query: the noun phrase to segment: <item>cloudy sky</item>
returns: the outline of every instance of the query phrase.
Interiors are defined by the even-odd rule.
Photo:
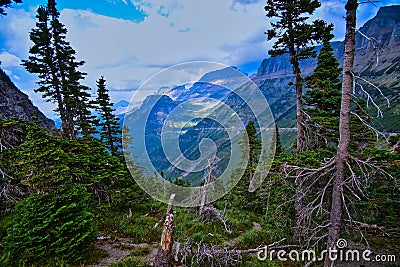
[[[265,31],[270,27],[264,11],[265,0],[99,0],[59,0],[57,6],[61,13],[61,20],[68,29],[67,39],[78,54],[78,58],[87,61],[81,69],[89,74],[83,83],[95,89],[95,81],[102,75],[106,78],[112,101],[117,102],[122,99],[129,100],[141,83],[164,68],[180,63],[191,61],[211,61],[238,67],[242,71],[250,74],[256,72],[261,60],[267,56],[267,51],[271,44],[266,42]],[[0,16],[0,67],[8,73],[15,84],[28,95],[33,101],[47,116],[54,118],[53,107],[42,100],[40,95],[33,92],[37,77],[28,73],[20,66],[21,60],[27,58],[29,48],[32,44],[29,39],[29,32],[35,25],[36,8],[40,5],[45,5],[47,0],[23,0],[24,4],[18,4],[7,10],[8,16]],[[344,35],[344,0],[333,1],[323,0],[322,5],[315,14],[314,18],[321,18],[335,25],[335,40],[342,40]],[[383,0],[378,3],[360,5],[358,12],[358,27],[374,16],[381,6],[399,3],[400,1]]]

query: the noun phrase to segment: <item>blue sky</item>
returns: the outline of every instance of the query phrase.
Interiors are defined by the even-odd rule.
[[[81,69],[89,74],[83,83],[95,89],[95,82],[102,74],[106,78],[112,101],[116,102],[122,99],[129,100],[134,92],[147,78],[161,70],[172,65],[189,61],[201,60],[212,61],[238,67],[242,71],[250,74],[256,72],[261,60],[267,56],[267,52],[271,44],[266,42],[265,32],[269,26],[264,10],[265,1],[254,0],[123,0],[59,0],[57,6],[61,13],[61,20],[68,29],[67,38],[78,54],[78,58],[87,61]],[[34,28],[36,10],[39,5],[45,5],[47,0],[24,0],[22,4],[14,5],[13,8],[7,9],[8,15],[0,17],[0,54],[1,68],[6,71],[17,86],[31,97],[33,102],[49,117],[55,117],[52,111],[53,106],[44,102],[40,95],[33,92],[37,77],[26,72],[20,65],[21,60],[27,58],[31,43],[28,36],[30,29]],[[335,24],[335,39],[342,40],[344,35],[344,0],[334,1],[326,0],[313,16]],[[376,14],[380,6],[400,3],[400,1],[383,0],[377,3],[360,5],[358,13],[358,27]]]

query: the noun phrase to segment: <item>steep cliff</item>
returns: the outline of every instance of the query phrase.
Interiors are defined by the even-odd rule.
[[[49,130],[50,130],[55,128],[54,122],[46,117],[37,107],[33,105],[32,101],[28,97],[28,96],[18,89],[13,83],[4,71],[0,69],[0,119],[8,119],[15,118],[30,121],[38,120],[41,126]]]

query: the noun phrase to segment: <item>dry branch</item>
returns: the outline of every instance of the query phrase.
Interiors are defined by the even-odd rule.
[[[181,244],[182,249],[179,253],[182,259],[182,263],[189,264],[187,259],[192,258],[192,266],[194,262],[198,265],[203,266],[230,266],[241,261],[242,255],[251,254],[257,253],[260,258],[260,254],[264,253],[268,254],[268,251],[277,250],[281,250],[297,248],[299,247],[295,245],[285,245],[277,246],[281,243],[286,239],[281,240],[265,246],[260,246],[256,248],[252,249],[239,250],[237,249],[231,249],[227,247],[222,248],[216,245],[204,243],[203,242],[191,243],[187,240],[182,246]]]

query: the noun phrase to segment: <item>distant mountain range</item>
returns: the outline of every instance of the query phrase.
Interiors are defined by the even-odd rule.
[[[230,110],[234,110],[244,125],[250,120],[255,120],[253,113],[242,99],[230,90],[236,89],[235,85],[244,77],[249,81],[246,76],[230,68],[226,68],[205,74],[199,81],[189,85],[179,85],[171,88],[161,87],[157,95],[151,95],[146,98],[140,108],[131,111],[125,118],[125,124],[130,128],[129,135],[135,140],[131,152],[136,156],[139,164],[145,165],[147,156],[159,173],[163,172],[166,178],[173,179],[180,177],[185,179],[195,185],[199,185],[209,170],[198,167],[211,164],[214,176],[224,171],[229,162],[232,145],[237,143],[244,136],[241,132],[230,138],[226,129],[220,124],[230,120],[231,114],[226,115],[223,103],[228,106]],[[206,162],[207,159],[197,161],[200,156],[200,142],[206,139],[212,140],[217,145],[216,162],[210,163]],[[172,132],[179,132],[178,144],[162,144],[162,136],[167,136]],[[175,158],[175,165],[186,164],[184,168],[177,168],[171,163],[165,153],[177,150],[181,155]],[[217,115],[217,119],[206,116],[202,116],[202,112],[210,112]],[[177,116],[171,121],[166,121],[169,116]],[[170,130],[162,131],[166,124]],[[187,164],[185,159],[192,161]],[[243,90],[249,85],[243,85]],[[206,153],[211,151],[202,151]]]
[[[399,100],[400,78],[400,6],[389,6],[381,8],[375,17],[364,24],[357,33],[357,39],[354,74],[361,78],[356,80],[370,95],[376,98],[385,114],[383,119],[376,120],[376,125],[388,131],[400,131]],[[183,176],[193,183],[202,175],[198,173],[191,177],[173,168],[166,158],[161,146],[161,129],[168,115],[182,102],[201,96],[207,98],[217,99],[237,108],[243,103],[234,103],[229,91],[222,86],[214,85],[223,80],[226,86],[236,78],[225,75],[230,71],[222,70],[208,73],[190,88],[183,86],[178,86],[171,88],[160,88],[158,96],[153,95],[148,97],[139,108],[134,111],[135,115],[127,124],[134,128],[147,118],[143,114],[148,114],[145,134],[146,148],[151,161],[157,162],[157,171],[163,171],[167,178]],[[295,94],[294,87],[287,85],[295,79],[288,59],[286,55],[277,57],[264,59],[256,74],[250,77],[257,84],[268,101],[278,126],[282,129],[281,136],[287,147],[295,135],[296,122],[295,117]],[[209,121],[203,120],[187,128],[180,138],[180,148],[187,158],[195,158],[200,155],[197,147],[201,138],[211,138],[216,142],[225,138],[223,133],[210,133],[199,130],[211,127]],[[318,59],[309,59],[301,62],[301,68],[304,76],[313,72]],[[333,42],[334,52],[339,62],[343,62],[344,42]],[[391,99],[391,108],[386,108],[378,90],[363,80],[364,79],[379,87],[386,96]],[[254,120],[250,112],[245,112],[243,107],[240,118],[246,123],[250,120]],[[136,150],[138,158],[144,157],[144,148]],[[365,95],[357,86],[355,95],[360,96]],[[221,143],[223,148],[227,144]],[[371,107],[371,113],[375,112]]]
[[[400,5],[381,7],[375,17],[368,21],[359,29],[356,39],[356,50],[354,71],[355,75],[361,77],[357,81],[380,105],[384,114],[384,119],[375,119],[375,126],[389,132],[400,131],[400,90]],[[223,101],[238,111],[242,120],[246,123],[254,118],[245,105],[228,90],[224,87],[234,83],[237,77],[227,70],[219,70],[204,75],[200,80],[189,87],[185,86],[178,86],[171,88],[160,88],[157,96],[148,96],[141,105],[137,103],[131,104],[123,99],[114,105],[115,113],[120,119],[122,124],[128,111],[134,111],[135,116],[130,118],[129,125],[137,125],[142,121],[147,119],[145,137],[150,160],[158,162],[158,171],[163,171],[169,179],[187,174],[172,168],[161,148],[160,130],[165,120],[172,111],[181,103],[200,96],[206,99],[214,99]],[[282,130],[281,135],[282,141],[288,146],[295,135],[296,122],[295,117],[295,87],[287,85],[295,79],[288,59],[286,55],[263,60],[256,74],[249,77],[257,84],[268,101],[277,123]],[[32,121],[36,115],[43,126],[48,129],[54,128],[54,123],[43,115],[32,103],[25,94],[19,91],[4,72],[0,70],[0,118],[10,118],[14,117]],[[180,148],[187,158],[197,158],[199,151],[196,147],[202,138],[209,138],[220,144],[222,148],[228,149],[229,145],[225,142],[226,132],[218,131],[211,134],[200,130],[204,128],[219,128],[216,124],[207,120],[200,120],[187,125],[180,139]],[[311,59],[300,62],[303,75],[311,74],[316,65],[317,59]],[[339,62],[343,62],[344,51],[343,42],[333,42],[334,52]],[[374,86],[378,87],[391,101],[391,106],[388,108],[379,91]],[[197,184],[201,173],[187,179]],[[356,86],[356,97],[366,95]],[[218,158],[224,158],[222,149]],[[376,110],[371,108],[371,113],[376,115]],[[219,164],[223,167],[227,162]],[[139,150],[138,157],[142,156]]]
[[[391,6],[381,7],[376,16],[365,23],[358,31],[356,35],[356,51],[355,58],[354,73],[363,79],[357,79],[357,83],[363,86],[381,105],[384,115],[383,119],[376,120],[376,126],[387,131],[400,131],[399,109],[400,71],[400,4]],[[295,127],[295,92],[293,86],[288,86],[288,83],[293,81],[292,67],[286,55],[264,59],[259,68],[257,74],[251,77],[265,94],[274,113],[279,127]],[[304,76],[311,73],[316,65],[317,59],[303,60],[300,65]],[[333,42],[334,54],[342,65],[344,54],[344,42]],[[385,95],[392,101],[390,108],[385,107],[385,101],[381,101],[380,92],[370,84],[361,80],[364,79],[380,88]],[[359,85],[356,89],[357,95],[362,95]],[[376,114],[373,109],[371,109],[371,114]]]

